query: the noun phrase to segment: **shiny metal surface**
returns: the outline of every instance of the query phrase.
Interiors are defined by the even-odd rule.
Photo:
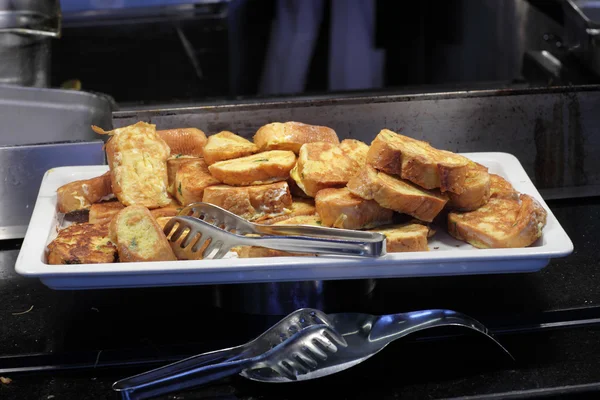
[[[454,326],[470,329],[487,337],[512,358],[509,352],[490,335],[486,327],[469,316],[449,310],[427,310],[380,316],[356,313],[325,314],[313,309],[301,309],[289,315],[255,341],[241,347],[198,355],[115,383],[112,388],[121,393],[123,399],[142,399],[175,392],[194,387],[238,373],[249,379],[264,382],[288,382],[314,379],[337,373],[356,365],[378,353],[390,343],[415,332],[438,327]],[[280,327],[289,327],[285,331]]]
[[[205,219],[187,216],[178,216],[171,218],[164,227],[164,231],[167,236],[173,232],[169,239],[172,243],[182,238],[181,248],[190,248],[193,253],[203,250],[203,259],[222,259],[232,247],[241,246],[255,246],[284,251],[322,255],[331,255],[361,257],[378,257],[385,254],[385,235],[376,232],[368,233],[372,237],[366,238],[357,238],[338,231],[335,236],[326,234],[331,228],[303,227],[297,227],[295,236],[243,236],[237,223],[238,218],[220,219],[211,218],[207,215]],[[323,230],[318,236],[299,236],[304,232],[318,232],[319,228]],[[206,248],[202,249],[203,245],[211,240]],[[294,225],[289,225],[290,231]],[[236,233],[232,233],[235,229]]]
[[[188,216],[202,219],[216,226],[224,226],[229,230],[235,229],[236,233],[244,235],[248,234],[271,235],[286,235],[305,236],[329,238],[351,239],[380,242],[383,238],[383,235],[372,232],[304,225],[267,225],[259,224],[248,221],[229,211],[210,203],[196,202],[188,205],[179,212],[179,216]]]
[[[59,1],[55,0],[36,1],[32,0],[0,0],[0,84],[6,84],[39,87],[47,87],[49,83],[50,47],[50,40],[61,36],[61,17]]]
[[[353,138],[371,142],[380,129],[386,128],[429,141],[435,146],[453,151],[472,152],[501,151],[515,155],[539,189],[594,185],[600,185],[600,136],[598,132],[600,125],[600,115],[597,111],[600,98],[600,86],[578,86],[570,87],[525,89],[375,96],[357,96],[348,98],[294,101],[275,101],[251,104],[210,106],[121,112],[113,113],[115,127],[133,124],[139,120],[150,121],[162,129],[184,126],[197,127],[210,134],[226,129],[248,138],[252,137],[260,126],[275,121],[296,121],[329,126],[337,131],[339,138]]]
[[[240,374],[249,379],[264,382],[288,382],[315,379],[343,371],[364,361],[381,351],[390,343],[413,333],[438,327],[460,327],[472,330],[485,336],[498,346],[505,354],[514,359],[510,353],[491,335],[486,327],[478,321],[466,315],[450,310],[423,310],[411,312],[378,316],[368,314],[352,313],[328,314],[327,322],[345,341],[347,345],[328,357],[308,372],[297,374],[295,376],[275,374],[269,369],[247,368]]]
[[[0,175],[4,177],[0,182],[0,239],[23,238],[27,229],[43,176],[49,169],[61,166],[88,165],[105,164],[105,159],[102,140],[93,142],[71,143],[59,143],[39,145],[10,146],[0,147]],[[37,229],[33,225],[30,229]]]
[[[4,146],[71,141],[89,141],[98,140],[99,136],[92,131],[90,125],[96,125],[108,129],[112,129],[112,122],[113,100],[107,96],[78,91],[24,87],[0,85],[0,142],[0,146]]]
[[[327,316],[318,310],[310,309],[299,309],[286,316],[257,338],[243,345],[235,347],[202,354],[115,382],[112,386],[114,390],[120,392],[123,399],[142,399],[181,390],[206,383],[223,377],[241,372],[244,368],[257,363],[264,363],[267,359],[277,357],[282,353],[282,347],[295,346],[299,342],[303,342],[307,337],[314,338],[316,334],[321,339],[330,340],[322,336],[322,329],[327,327]],[[337,339],[338,342],[344,343],[343,339]],[[337,337],[336,333],[331,332],[333,337]]]

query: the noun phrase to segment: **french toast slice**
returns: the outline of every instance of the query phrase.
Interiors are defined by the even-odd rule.
[[[209,137],[203,152],[205,161],[209,165],[222,161],[248,156],[258,152],[258,146],[250,141],[229,131],[222,131]]]
[[[155,125],[141,122],[132,125],[107,132],[96,126],[92,127],[94,131],[100,134],[107,134],[111,136],[106,145],[106,152],[111,174],[112,188],[116,197],[126,206],[139,205],[149,208],[158,208],[169,204],[170,200],[167,192],[168,178],[166,162],[170,154],[170,148],[166,143],[156,132]]]
[[[106,224],[110,223],[113,217],[125,207],[123,204],[115,200],[111,201],[107,201],[92,204],[90,208],[89,214],[89,218],[88,222],[91,224]]]
[[[360,166],[362,167],[366,164],[367,156],[369,150],[369,146],[365,143],[361,141],[353,139],[345,139],[341,141],[339,146],[346,155],[353,160]]]
[[[509,182],[502,177],[496,174],[490,174],[490,195],[491,197],[511,199],[517,200],[519,198],[519,194]]]
[[[447,204],[447,208],[462,211],[472,211],[486,204],[490,197],[491,178],[486,167],[477,163],[472,163],[472,166],[468,169],[464,185],[464,191],[460,194],[448,192],[449,200]]]
[[[309,197],[315,197],[320,190],[331,188],[339,188],[344,187],[352,176],[359,170],[360,166],[358,163],[346,155],[339,145],[335,144],[319,142],[304,144],[300,149],[298,160],[296,164],[290,173],[291,178],[295,181],[299,188],[303,190]]]
[[[183,206],[179,204],[177,200],[172,198],[170,204],[166,206],[150,210],[150,212],[155,219],[163,217],[171,217],[175,216],[182,210]]]
[[[275,182],[284,181],[289,178],[291,170],[296,163],[296,156],[292,151],[272,150],[240,158],[217,162],[209,166],[208,168],[213,177],[217,179],[221,182],[228,185],[238,186],[261,185]]]
[[[199,233],[190,244],[184,248],[181,247],[182,242],[187,238],[187,234],[185,233],[178,239],[173,243],[170,239],[176,229],[174,229],[166,236],[169,243],[173,252],[178,260],[199,260],[203,259],[203,254],[205,250],[211,243],[211,239],[206,240],[204,244],[200,248],[197,252],[192,252],[192,248],[195,243],[201,236]],[[158,217],[157,222],[160,227],[164,233],[164,228],[167,223],[172,217]]]
[[[367,163],[377,169],[390,174],[397,175],[425,189],[432,189],[439,188],[443,192],[449,191],[460,195],[464,190],[464,185],[468,168],[471,161],[467,158],[451,152],[432,147],[429,143],[398,134],[383,128],[371,144],[367,158]]]
[[[439,213],[444,207],[448,200],[447,196],[438,192],[425,190],[413,184],[378,170],[367,164],[362,170],[349,181],[347,187],[355,195],[368,200],[374,200],[381,206],[402,213],[410,215],[422,221],[431,222]]]
[[[320,216],[316,214],[311,215],[297,215],[287,219],[276,222],[274,225],[304,225],[321,226],[323,225]]]
[[[117,261],[117,247],[111,242],[109,238],[107,225],[99,225],[87,223],[73,224],[59,231],[57,236],[47,247],[47,263],[52,265],[63,264],[83,264],[112,263]]]
[[[386,252],[390,253],[397,252],[406,252],[429,251],[428,243],[428,239],[431,235],[432,231],[427,225],[413,222],[408,222],[408,223],[384,226],[370,230],[370,231],[382,233],[386,236]]]
[[[167,191],[170,196],[175,196],[176,191],[176,187],[175,182],[176,174],[180,166],[187,162],[200,159],[199,157],[185,156],[186,155],[180,156],[179,155],[170,157],[167,161],[167,174],[168,178]]]
[[[288,213],[276,217],[259,219],[254,222],[262,224],[269,225],[277,223],[291,218],[303,216],[313,216],[316,212],[315,204],[313,199],[299,198],[292,198],[292,204],[290,208]]]
[[[119,256],[121,262],[173,261],[177,260],[169,243],[160,226],[147,208],[139,205],[127,206],[114,217],[109,225],[109,236],[112,242],[116,244]]]
[[[73,181],[62,186],[57,189],[57,205],[58,211],[65,214],[82,210],[88,210],[95,203],[112,194],[111,179],[110,171],[100,176],[85,180]]]
[[[261,127],[256,133],[253,138],[255,144],[259,147],[261,151],[274,150],[289,150],[298,155],[302,145],[307,143],[320,142],[339,144],[339,139],[335,131],[328,127],[308,124],[291,121],[283,123],[276,122],[268,124]]]
[[[204,191],[207,187],[220,184],[220,181],[213,177],[209,171],[208,167],[203,159],[194,159],[181,164],[176,172],[174,185],[175,197],[180,204],[185,206],[191,203],[197,202],[201,202],[203,197]]]
[[[157,135],[170,147],[170,156],[182,156],[184,155],[196,157],[202,157],[204,147],[208,139],[202,130],[195,128],[174,128],[176,129],[157,130]]]
[[[319,191],[315,198],[316,211],[320,218],[323,226],[345,229],[366,229],[391,223],[393,218],[393,210],[381,207],[375,200],[367,200],[353,194],[346,188],[331,188]]]
[[[221,185],[210,186],[205,189],[202,201],[208,203],[214,204],[250,221],[255,221],[261,218],[270,218],[289,213],[289,210],[292,205],[292,198],[287,183],[284,181],[271,184],[254,186],[237,187],[233,186]]]

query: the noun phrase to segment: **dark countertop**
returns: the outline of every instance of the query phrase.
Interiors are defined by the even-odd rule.
[[[372,359],[341,374],[312,382],[284,385],[269,385],[250,382],[238,377],[214,384],[181,398],[274,399],[303,398],[326,388],[340,390],[336,398],[446,398],[533,390],[537,393],[566,386],[570,393],[587,393],[600,389],[600,366],[595,356],[600,350],[600,294],[595,280],[598,261],[594,244],[600,221],[600,197],[550,201],[549,205],[573,241],[576,249],[571,256],[555,260],[539,273],[379,280],[370,295],[357,296],[348,290],[359,283],[333,283],[339,287],[328,299],[326,311],[364,311],[377,314],[429,308],[450,308],[476,317],[494,331],[518,360],[513,364],[486,340],[460,331],[443,332],[444,336],[415,336],[394,344]],[[188,287],[54,292],[37,281],[17,276],[14,271],[19,241],[3,242],[0,256],[0,371],[14,380],[8,385],[0,385],[0,398],[62,399],[115,398],[109,387],[113,381],[181,357],[245,342],[263,331],[279,318],[245,314],[216,307],[213,302],[214,287]],[[60,370],[20,373],[15,369],[63,365]],[[215,333],[209,328],[216,322],[227,328]]]

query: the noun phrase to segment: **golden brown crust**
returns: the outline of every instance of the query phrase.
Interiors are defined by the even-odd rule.
[[[176,200],[183,206],[196,202],[201,202],[203,197],[204,191],[207,187],[220,184],[219,180],[215,179],[209,172],[208,167],[203,159],[198,159],[186,162],[180,165],[176,173],[174,188]]]
[[[111,201],[96,203],[91,205],[89,213],[89,224],[106,224],[110,223],[114,216],[126,206],[115,200]]]
[[[450,209],[465,211],[472,211],[486,204],[490,197],[490,184],[491,182],[490,175],[487,168],[474,162],[467,172],[463,193],[459,194],[448,192],[449,200],[446,206]]]
[[[217,162],[248,156],[257,153],[259,149],[255,144],[248,140],[229,131],[223,131],[213,135],[209,136],[208,140],[204,148],[203,152],[205,160],[208,165],[211,165]]]
[[[459,194],[463,193],[468,166],[470,162],[467,158],[454,153],[434,148],[426,142],[421,141],[383,129],[371,144],[367,157],[367,163],[377,169],[393,175],[398,175],[403,179],[408,180],[426,189],[440,188],[442,192],[448,191]]]
[[[57,203],[58,211],[62,213],[68,213],[81,210],[89,209],[93,203],[95,203],[112,193],[111,180],[110,171],[100,176],[85,180],[80,180],[68,183],[57,189]]]
[[[171,203],[168,205],[160,208],[149,210],[155,219],[166,217],[171,217],[175,216],[182,210],[183,206],[180,205],[177,200],[171,198]]]
[[[146,207],[136,205],[127,207],[122,210],[114,217],[109,226],[109,237],[116,243],[120,261],[127,262],[168,261],[175,261],[176,258],[167,239],[160,226]]]
[[[346,155],[341,149],[339,145],[327,143],[317,142],[305,144],[301,147],[297,163],[290,174],[297,184],[308,196],[313,197],[321,190],[329,188],[339,188],[344,187],[352,176],[358,172],[360,165],[355,161]]]
[[[433,191],[427,191],[407,182],[377,170],[368,165],[348,182],[348,189],[354,194],[368,200],[374,200],[383,207],[391,209],[401,213],[405,213],[423,221],[430,222],[436,217],[443,208],[448,200],[447,196]]]
[[[466,242],[478,248],[515,248],[531,246],[541,235],[546,222],[547,213],[535,198],[521,193],[518,199],[491,197],[487,204],[474,211],[462,213],[452,212],[448,213],[448,232],[455,238]]]
[[[273,150],[235,159],[217,162],[209,166],[208,168],[213,177],[228,185],[238,186],[259,185],[288,180],[290,171],[296,163],[296,157],[294,153],[290,151]]]
[[[196,128],[177,128],[175,129],[159,130],[155,133],[169,146],[171,155],[187,155],[197,157],[202,157],[204,147],[207,141],[207,138],[204,132]]]
[[[388,253],[399,252],[429,251],[428,243],[428,239],[431,235],[431,230],[427,225],[413,222],[408,223],[384,226],[369,231],[380,232],[386,236],[386,250]]]
[[[297,198],[293,198],[293,201],[289,213],[275,217],[259,219],[255,222],[267,225],[276,224],[280,222],[291,218],[303,216],[313,216],[316,212],[315,204],[313,199]]]
[[[175,196],[175,189],[176,187],[175,182],[176,174],[180,166],[187,162],[197,160],[200,158],[185,156],[180,157],[170,158],[167,161],[167,170],[168,182],[167,191],[171,196]]]
[[[115,195],[123,205],[140,205],[150,208],[157,208],[169,204],[170,200],[167,192],[168,178],[166,161],[170,153],[169,146],[156,134],[155,125],[139,122],[133,125],[106,132],[97,127],[93,127],[97,133],[113,135],[106,144],[106,152],[111,174],[112,187]]]
[[[393,216],[393,210],[381,207],[375,200],[366,200],[353,194],[346,188],[340,188],[338,189],[324,189],[318,192],[315,200],[316,210],[321,219],[323,226],[347,229],[365,229],[372,228],[377,226],[391,223]]]
[[[340,147],[343,152],[360,166],[362,167],[366,164],[367,156],[369,150],[369,146],[363,142],[358,140],[352,139],[345,139],[340,143]]]
[[[518,200],[519,194],[509,182],[500,176],[495,174],[490,174],[490,195],[491,197],[511,199]]]
[[[339,138],[334,130],[324,126],[312,125],[291,121],[283,123],[278,122],[265,125],[256,132],[253,139],[255,144],[259,147],[261,151],[274,150],[289,150],[298,155],[302,145],[307,143],[320,142],[339,144]]]
[[[57,236],[47,247],[47,263],[55,265],[58,264],[81,264],[112,263],[117,260],[117,250],[114,244],[109,241],[108,234],[108,227],[105,225],[96,225],[88,223],[74,224],[59,231]]]
[[[286,209],[290,208],[292,204],[292,197],[286,182],[278,182],[278,183],[256,186],[238,187],[223,185],[210,186],[204,190],[203,202],[214,204],[246,219],[253,221],[265,217],[272,217],[286,213]]]

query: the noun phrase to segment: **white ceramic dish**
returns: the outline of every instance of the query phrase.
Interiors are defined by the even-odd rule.
[[[282,257],[243,259],[233,258],[216,260],[74,265],[49,265],[45,263],[45,248],[56,231],[60,218],[56,210],[56,188],[74,180],[91,178],[107,171],[107,166],[62,167],[50,170],[44,176],[30,223],[16,265],[16,271],[22,275],[41,279],[44,284],[55,289],[78,289],[188,285],[289,281],[432,276],[501,273],[518,273],[538,271],[546,266],[552,258],[567,256],[573,251],[573,244],[534,186],[519,162],[514,156],[504,153],[464,153],[467,157],[489,167],[490,172],[499,174],[510,181],[517,190],[536,197],[548,212],[547,224],[540,239],[532,247],[512,249],[478,249],[450,237],[445,231],[445,227],[440,227],[429,243],[431,252],[391,253],[376,259],[353,259],[337,257]]]

